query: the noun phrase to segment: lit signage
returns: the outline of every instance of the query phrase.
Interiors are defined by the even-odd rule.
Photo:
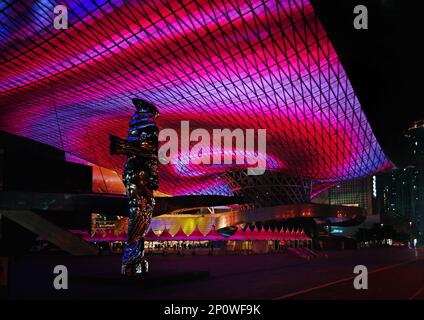
[[[376,176],[373,176],[373,197],[376,198],[377,196],[377,185]]]
[[[342,234],[343,232],[343,228],[339,227],[331,227],[331,234]]]

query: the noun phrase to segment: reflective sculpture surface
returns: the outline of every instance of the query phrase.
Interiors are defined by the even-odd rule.
[[[144,257],[144,236],[150,224],[155,203],[153,191],[158,189],[158,136],[159,130],[154,121],[159,114],[157,108],[149,103],[139,99],[132,99],[133,103],[136,107],[136,111],[129,124],[128,139],[125,140],[113,135],[110,136],[110,155],[117,155],[124,154],[128,156],[123,173],[123,178],[129,203],[129,214],[128,237],[124,247],[122,262],[121,274],[131,276],[147,272],[148,268],[148,264]]]

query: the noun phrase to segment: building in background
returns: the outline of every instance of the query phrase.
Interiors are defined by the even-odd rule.
[[[424,120],[420,120],[413,123],[413,124],[407,131],[406,136],[412,144],[412,160],[413,164],[422,167],[424,162]]]
[[[339,226],[323,224],[321,235],[330,234],[337,237],[352,238],[356,239],[359,230],[363,229],[368,230],[372,229],[376,225],[380,225],[380,216],[378,210],[376,210],[376,198],[377,194],[376,189],[376,176],[370,176],[362,178],[349,180],[338,184],[328,189],[320,194],[312,200],[313,203],[328,204],[326,205],[354,207],[364,209],[366,216],[362,223],[353,226],[339,225]]]
[[[356,179],[347,181],[329,189],[328,192],[330,205],[339,205],[360,207],[366,209],[368,215],[373,215],[375,212],[373,203],[373,177],[366,177],[368,178]]]
[[[379,194],[379,208],[383,215],[383,221],[389,223],[398,224],[408,220],[418,222],[420,214],[418,203],[419,197],[418,180],[419,170],[414,166],[409,166],[402,169],[395,169],[390,172],[378,176]]]
[[[392,224],[399,229],[403,229],[411,233],[417,233],[417,236],[423,236],[424,232],[424,154],[424,121],[417,121],[407,130],[406,137],[411,145],[411,155],[409,165],[402,168],[396,168],[391,171],[378,176],[378,208],[381,212],[383,217],[383,221]]]
[[[424,233],[424,120],[420,120],[413,123],[413,124],[408,130],[406,136],[412,144],[412,165],[415,167],[414,171],[412,184],[413,192],[414,211],[412,213],[418,229],[422,236]]]
[[[358,207],[365,209],[368,216],[379,213],[375,211],[375,199],[376,195],[375,188],[376,187],[375,176],[368,177],[350,180],[340,183],[321,193],[319,196],[312,200],[312,202],[317,203]]]

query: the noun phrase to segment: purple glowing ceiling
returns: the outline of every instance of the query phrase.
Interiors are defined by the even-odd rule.
[[[0,85],[1,129],[64,149],[68,153],[96,164],[119,171],[123,160],[108,155],[108,134],[125,136],[128,122],[134,110],[129,99],[137,96],[156,105],[162,111],[158,123],[161,128],[179,128],[181,120],[188,120],[193,128],[267,129],[267,161],[269,169],[285,171],[292,175],[310,178],[325,184],[367,175],[392,166],[376,140],[338,57],[309,1],[298,0],[294,1],[138,1],[93,0],[89,1],[65,1],[69,15],[69,27],[66,31],[53,29],[53,1],[39,1],[35,2],[9,1],[0,4],[0,40],[2,51],[0,58]],[[160,190],[172,194],[232,194],[220,174],[232,166],[204,167],[182,167],[177,164],[161,165]]]

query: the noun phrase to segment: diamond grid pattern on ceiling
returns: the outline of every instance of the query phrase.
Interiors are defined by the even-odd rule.
[[[161,128],[179,128],[180,120],[189,120],[191,128],[267,128],[268,168],[287,172],[294,176],[310,178],[325,184],[368,175],[391,166],[374,135],[338,57],[308,0],[280,1],[209,0],[189,1],[117,1],[113,0],[63,1],[69,12],[69,29],[55,31],[52,20],[55,1],[22,2],[5,0],[0,6],[0,43],[2,50],[0,57],[0,85],[1,129],[61,148],[70,154],[99,165],[120,171],[125,159],[108,155],[108,134],[125,136],[133,108],[129,98],[138,97],[157,105],[161,113],[158,123]],[[218,171],[196,166],[196,174],[186,174],[173,165],[160,165],[160,190],[170,194],[232,194],[231,190]],[[230,170],[232,166],[222,166],[220,170]]]

